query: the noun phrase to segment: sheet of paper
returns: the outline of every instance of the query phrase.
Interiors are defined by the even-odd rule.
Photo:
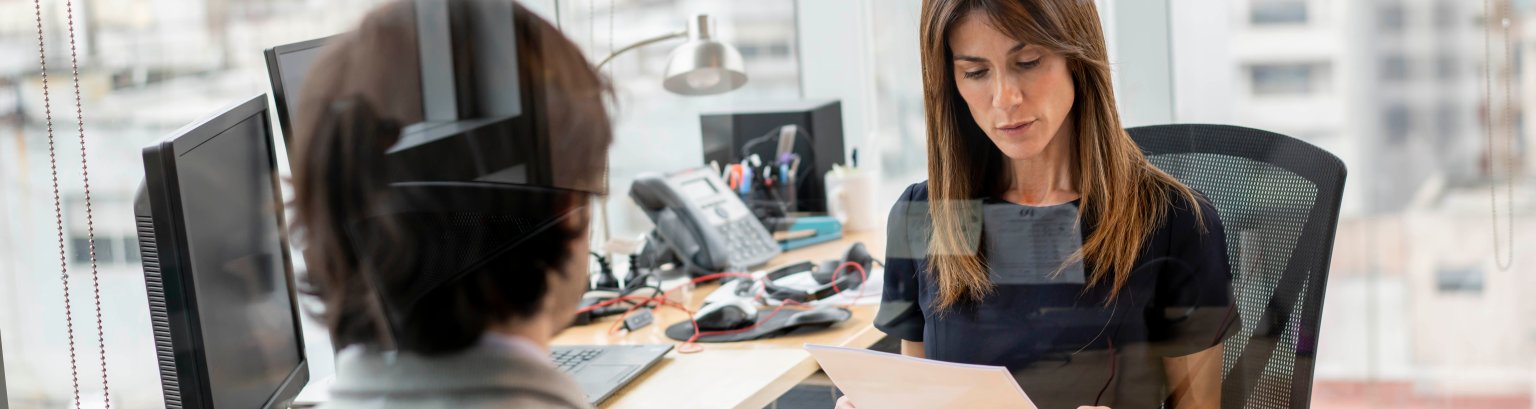
[[[806,344],[805,349],[810,352],[838,388],[860,409],[949,408],[976,408],[985,407],[1037,409],[1005,367],[949,363],[861,349]]]

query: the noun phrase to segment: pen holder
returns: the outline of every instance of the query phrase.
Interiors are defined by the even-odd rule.
[[[767,220],[785,217],[796,207],[792,197],[795,186],[781,183],[769,185],[758,178],[754,183],[750,192],[741,196],[743,201],[758,219],[766,222]]]

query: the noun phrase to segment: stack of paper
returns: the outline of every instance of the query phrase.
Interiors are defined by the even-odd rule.
[[[834,383],[860,409],[943,408],[1012,408],[1033,409],[1037,408],[1005,367],[950,363],[866,350],[807,344],[804,348],[811,353]]]

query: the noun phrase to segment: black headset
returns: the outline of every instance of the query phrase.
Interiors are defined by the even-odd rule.
[[[762,281],[768,298],[784,301],[809,302],[828,298],[840,292],[856,288],[865,282],[872,266],[873,259],[863,243],[854,243],[840,260],[828,260],[818,265],[810,261],[801,262],[776,268],[770,271]],[[797,288],[776,283],[776,280],[809,271],[818,284],[811,288]],[[866,273],[862,276],[852,268],[847,268],[840,272],[836,270],[847,262],[857,263]]]

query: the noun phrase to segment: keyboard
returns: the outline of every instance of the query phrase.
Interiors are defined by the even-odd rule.
[[[672,349],[672,345],[662,344],[653,345],[560,345],[552,346],[550,355],[552,363],[560,370],[573,378],[580,385],[590,404],[598,405],[621,388],[636,378],[657,362]]]
[[[569,374],[582,364],[592,360],[601,354],[604,350],[592,348],[580,348],[578,349],[560,349],[551,351],[551,356],[554,363],[558,368]]]

